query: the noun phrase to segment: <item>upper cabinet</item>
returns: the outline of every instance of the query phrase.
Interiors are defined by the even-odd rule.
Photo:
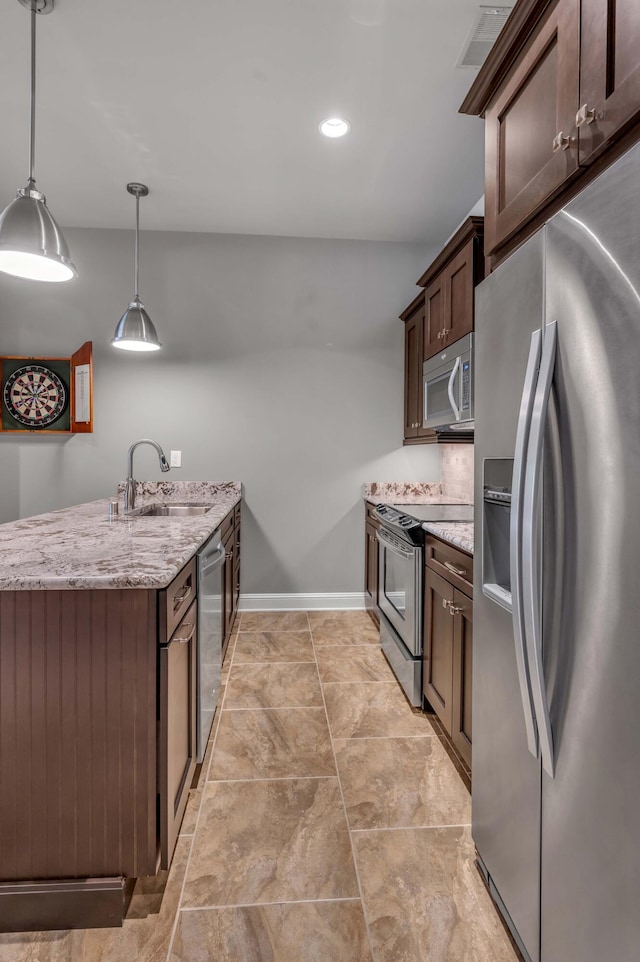
[[[588,164],[597,158],[613,137],[640,114],[640,4],[635,0],[582,0],[580,72],[580,105],[576,120],[580,130],[579,160],[581,164]]]
[[[438,441],[438,437],[433,429],[423,427],[423,362],[474,330],[474,288],[484,277],[483,234],[483,218],[470,216],[463,224],[419,280],[418,285],[424,289],[400,316],[405,325],[405,411],[404,443],[421,443]]]
[[[485,254],[491,257],[492,266],[576,193],[589,175],[589,165],[616,146],[640,115],[640,5],[637,0],[519,0],[462,106],[460,111],[485,117]]]

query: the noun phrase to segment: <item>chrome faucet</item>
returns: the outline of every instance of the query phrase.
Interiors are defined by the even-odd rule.
[[[154,447],[159,457],[160,468],[163,473],[170,471],[170,466],[160,445],[156,442],[150,439],[142,439],[133,443],[128,450],[127,459],[127,476],[125,481],[124,500],[124,509],[126,513],[135,507],[135,487],[136,483],[133,474],[133,453],[138,446],[144,444],[148,444]]]

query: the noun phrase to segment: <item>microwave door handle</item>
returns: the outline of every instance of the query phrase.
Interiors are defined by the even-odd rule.
[[[546,326],[537,387],[535,393],[529,438],[525,477],[522,522],[523,593],[529,668],[543,767],[550,777],[554,778],[555,764],[553,738],[549,707],[545,686],[542,649],[541,600],[538,547],[540,522],[540,489],[543,455],[543,444],[556,358],[557,322],[553,321]]]
[[[535,758],[539,756],[538,739],[528,665],[522,591],[522,515],[526,468],[526,457],[541,350],[541,329],[532,332],[519,412],[514,455],[512,485],[512,498],[510,516],[510,564],[511,604],[515,649],[515,656],[528,750]]]
[[[448,384],[448,396],[456,421],[460,421],[460,410],[456,404],[454,390],[454,383],[460,368],[460,359],[459,355],[456,359]]]

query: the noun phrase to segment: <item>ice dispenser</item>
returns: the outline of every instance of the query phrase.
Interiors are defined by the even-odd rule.
[[[486,459],[483,466],[483,487],[482,588],[484,595],[510,612],[512,607],[510,566],[511,487],[513,464],[513,459]]]

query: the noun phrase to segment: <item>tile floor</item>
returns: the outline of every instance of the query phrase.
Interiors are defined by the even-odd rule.
[[[170,873],[156,880],[139,880],[123,929],[0,935],[0,962],[418,962],[515,962],[516,957],[474,867],[470,828],[470,797],[427,717],[411,710],[378,648],[377,633],[364,612],[242,613],[223,669],[223,693],[198,787],[192,791]]]

